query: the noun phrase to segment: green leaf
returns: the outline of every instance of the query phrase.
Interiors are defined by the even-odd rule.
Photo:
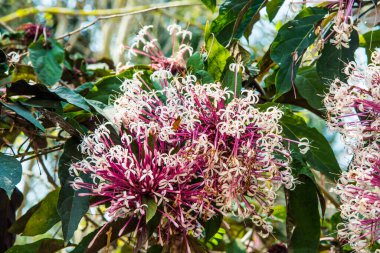
[[[196,76],[198,81],[203,84],[212,83],[214,82],[214,79],[211,74],[204,70],[199,70],[195,72],[195,76]]]
[[[288,22],[281,27],[271,46],[270,57],[278,64],[280,68],[276,76],[276,89],[277,93],[276,98],[292,89],[292,83],[296,72],[301,62],[301,59],[304,52],[314,41],[316,37],[314,29],[315,24],[321,20],[327,13],[326,9],[315,7],[308,7],[303,10],[296,16],[294,20]],[[298,58],[296,63],[293,58]]]
[[[298,179],[300,182],[294,190],[287,190],[287,224],[288,244],[289,252],[294,253],[318,253],[320,234],[320,216],[318,208],[318,199],[317,190],[312,180],[302,174]]]
[[[133,232],[135,230],[139,220],[135,219],[126,218],[124,219],[119,219],[115,221],[106,224],[104,229],[98,234],[99,230],[104,227],[101,227],[90,233],[84,237],[81,241],[74,249],[71,253],[95,252],[99,252],[101,249],[107,245],[107,232],[112,226],[112,231],[118,231],[116,232],[112,232],[111,237],[111,242],[119,238],[118,232],[125,226],[126,222],[129,222],[127,226],[124,230],[122,234],[123,235]],[[97,238],[94,241],[93,245],[88,246],[97,234]]]
[[[157,211],[157,204],[154,200],[154,199],[147,197],[143,197],[142,203],[146,205],[147,205],[146,210],[146,222],[148,222],[153,218]]]
[[[324,107],[322,101],[327,88],[327,86],[323,83],[314,67],[304,67],[299,69],[295,80],[295,85],[299,93],[302,97],[306,99],[307,103],[314,108],[320,110]]]
[[[38,78],[43,83],[47,85],[52,85],[59,81],[62,75],[63,69],[61,65],[64,59],[64,50],[61,45],[56,42],[53,38],[47,38],[46,41],[42,35],[39,40],[31,44],[28,49],[29,55],[31,61]]]
[[[60,250],[64,248],[64,241],[62,240],[56,239],[46,238],[40,240],[33,243],[20,245],[16,245],[10,248],[5,252],[7,253],[52,253]]]
[[[228,44],[232,38],[239,39],[243,35],[251,20],[255,18],[259,13],[260,9],[265,5],[266,1],[262,0],[225,0],[219,9],[219,14],[217,18],[212,22],[211,27],[211,32],[214,33],[218,41],[224,46]]]
[[[85,100],[81,95],[70,89],[66,87],[60,86],[59,87],[49,90],[52,92],[56,94],[61,98],[69,103],[78,107],[86,111],[91,111]]]
[[[208,23],[207,22],[205,29],[205,35],[206,49],[208,50],[207,67],[207,71],[213,76],[214,80],[220,80],[223,74],[225,69],[228,68],[227,64],[231,56],[229,51],[216,40],[215,36],[211,34],[210,27]]]
[[[21,164],[16,158],[0,153],[0,188],[4,189],[9,197],[9,199],[11,195],[18,182],[20,182],[22,175],[22,168]]]
[[[206,221],[203,226],[204,226],[205,232],[205,239],[204,237],[205,242],[209,241],[218,231],[222,223],[223,219],[223,215],[219,214],[217,214],[217,215]]]
[[[380,30],[374,30],[376,31],[371,31],[364,34],[362,36],[364,40],[364,43],[361,43],[361,46],[363,46],[366,48],[367,54],[369,57],[374,50],[377,50],[375,49],[380,47]]]
[[[204,62],[203,57],[199,52],[195,52],[187,61],[187,70],[193,72],[194,72],[205,69],[204,68]]]
[[[236,92],[236,96],[240,98],[242,86],[242,75],[240,70],[238,73],[236,73],[228,69],[225,74],[222,83],[222,87],[232,91],[235,95],[235,90]],[[233,98],[233,96],[231,96],[227,101],[227,103],[231,101]],[[236,85],[236,89],[235,87]]]
[[[26,225],[31,217],[39,208],[41,204],[41,202],[39,202],[39,203],[30,208],[27,212],[23,215],[14,223],[12,225],[8,230],[10,232],[16,234],[21,234],[24,230]]]
[[[275,206],[271,209],[273,210],[272,216],[273,216],[282,221],[285,221],[287,216],[286,213],[286,207],[281,205],[277,205],[279,206]]]
[[[226,253],[244,253],[246,252],[246,248],[243,244],[239,239],[234,239],[232,242],[227,245],[226,249]]]
[[[281,118],[280,122],[283,127],[283,134],[288,138],[292,140],[298,140],[305,137],[310,141],[310,150],[304,155],[299,154],[312,168],[319,171],[325,175],[334,182],[336,181],[341,173],[340,167],[338,163],[331,147],[325,137],[314,128],[308,127],[305,121],[299,116],[295,115],[291,113],[287,113]],[[294,144],[291,144],[292,151],[299,153],[298,145]]]
[[[110,96],[120,94],[120,87],[122,83],[124,78],[132,78],[134,73],[139,70],[145,71],[142,77],[145,81],[145,79],[149,79],[149,75],[151,71],[149,66],[140,65],[132,67],[117,75],[106,76],[102,78],[94,84],[94,86],[85,97],[88,99],[96,100],[101,102],[105,104],[108,104]]]
[[[206,7],[212,11],[214,11],[216,7],[216,0],[201,0]]]
[[[11,80],[12,82],[16,82],[20,80],[24,80],[28,81],[31,80],[35,82],[37,81],[36,75],[35,75],[33,67],[32,67],[28,65],[23,65],[19,64],[15,66],[15,67],[12,74],[12,78]]]
[[[154,245],[150,247],[147,251],[147,253],[161,253],[163,249],[164,248],[160,245]]]
[[[272,0],[268,2],[266,6],[266,9],[269,20],[270,21],[272,22],[284,2],[284,0]]]
[[[0,101],[0,103],[4,105],[4,106],[17,113],[17,114],[25,119],[41,130],[45,132],[45,128],[41,125],[39,121],[34,118],[33,114],[17,102],[15,103],[6,103],[2,101]]]
[[[62,222],[62,228],[63,234],[65,241],[69,241],[77,228],[80,221],[85,214],[89,208],[89,196],[78,196],[78,194],[88,192],[88,190],[80,190],[76,191],[71,187],[71,183],[74,179],[74,177],[70,175],[69,170],[71,163],[82,159],[82,154],[77,148],[81,141],[74,138],[70,138],[64,145],[64,150],[59,160],[58,167],[58,174],[60,181],[62,187],[60,191],[57,205],[58,213],[61,218]],[[88,181],[89,179],[83,176],[81,177]]]
[[[359,45],[358,36],[357,32],[355,30],[351,33],[349,45],[349,48],[345,48],[337,49],[335,45],[328,43],[325,44],[320,57],[317,61],[316,66],[317,71],[323,82],[332,81],[336,78],[343,80],[347,79],[347,76],[343,72],[345,65],[349,62],[354,60],[354,54]]]
[[[6,76],[8,72],[9,68],[7,60],[7,55],[5,53],[1,48],[0,50],[0,78],[2,78]]]
[[[30,217],[26,223],[25,227],[22,234],[25,236],[33,236],[45,233],[53,226],[61,220],[59,216],[56,208],[58,199],[59,192],[59,188],[49,193],[42,201]]]

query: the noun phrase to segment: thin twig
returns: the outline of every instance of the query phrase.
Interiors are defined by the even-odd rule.
[[[42,157],[38,156],[37,158],[39,162],[39,163],[44,171],[46,175],[47,179],[50,184],[54,186],[54,188],[57,188],[58,186],[51,175],[43,161]]]
[[[162,9],[178,7],[179,7],[199,5],[201,4],[187,3],[183,3],[179,4],[175,4],[167,5],[156,6],[140,10],[131,11],[127,11],[123,13],[110,15],[106,16],[100,16],[96,18],[96,19],[88,24],[70,32],[65,34],[55,38],[59,40],[72,35],[88,28],[97,23],[97,22],[101,20],[105,20],[119,17],[123,17],[129,15],[134,15],[158,10]]]

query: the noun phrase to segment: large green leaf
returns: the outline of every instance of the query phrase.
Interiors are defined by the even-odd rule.
[[[45,238],[29,244],[16,245],[7,250],[6,253],[52,253],[60,250],[64,248],[64,241],[62,240],[57,239]]]
[[[59,86],[59,87],[49,90],[52,92],[56,94],[61,98],[69,103],[78,107],[86,111],[90,111],[90,109],[85,100],[81,95],[74,91],[68,88],[63,86]]]
[[[0,188],[4,189],[9,197],[10,197],[17,183],[21,180],[22,174],[22,168],[21,164],[16,158],[0,153]]]
[[[107,105],[110,97],[121,94],[120,87],[122,83],[125,78],[132,78],[134,73],[139,70],[145,71],[142,77],[144,80],[149,79],[149,75],[151,72],[149,66],[138,65],[130,68],[119,74],[115,75],[107,76],[102,78],[94,84],[94,86],[86,96],[85,95],[86,99],[90,99],[99,101]]]
[[[216,0],[201,0],[205,6],[211,10],[212,11],[214,11],[216,7]]]
[[[292,89],[292,83],[302,58],[302,56],[305,51],[314,41],[316,37],[314,28],[316,23],[320,21],[327,13],[326,9],[315,7],[308,7],[303,10],[296,16],[294,20],[288,22],[281,27],[271,46],[270,57],[278,64],[280,68],[276,76],[276,89],[277,93],[276,98]]]
[[[337,78],[344,80],[347,78],[343,71],[344,68],[347,63],[354,60],[354,54],[359,45],[358,37],[358,33],[354,30],[351,34],[349,45],[349,48],[342,47],[339,49],[334,45],[330,43],[326,43],[321,53],[320,57],[317,61],[316,67],[317,71],[323,82],[330,82]]]
[[[30,209],[33,211],[27,213],[18,220],[16,222],[12,227],[11,231],[17,230],[26,236],[33,236],[45,233],[60,220],[60,218],[57,212],[57,207],[56,209],[59,193],[59,189],[56,189],[48,194],[48,195],[35,206]],[[16,227],[18,229],[13,229]]]
[[[318,206],[318,197],[317,190],[312,180],[305,175],[301,175],[298,179],[300,183],[296,185],[296,189],[287,191],[287,223],[288,245],[289,252],[294,253],[318,253],[320,234],[320,216]]]
[[[250,22],[255,16],[259,14],[260,9],[265,6],[266,0],[225,0],[219,9],[219,14],[217,18],[212,22],[211,27],[211,32],[214,33],[217,39],[221,44],[225,46],[229,43],[232,38],[239,38],[243,35],[245,30],[248,26]]]
[[[283,127],[283,134],[288,138],[292,140],[298,140],[305,137],[310,141],[310,149],[305,155],[301,155],[302,159],[310,165],[314,169],[319,171],[325,175],[330,179],[335,182],[338,178],[341,172],[340,167],[338,163],[331,147],[325,137],[314,128],[308,127],[305,121],[301,117],[288,112],[279,120]],[[298,146],[293,144],[291,146],[293,152],[299,152]]]
[[[65,241],[70,240],[74,233],[77,228],[80,221],[89,208],[89,196],[78,196],[78,194],[88,192],[88,190],[80,190],[76,191],[71,187],[71,183],[74,179],[74,177],[70,175],[69,170],[71,163],[76,161],[81,160],[82,156],[80,151],[77,148],[80,143],[80,141],[75,138],[71,138],[66,142],[64,146],[64,150],[59,160],[58,167],[58,174],[60,181],[62,187],[60,191],[57,205],[58,213],[61,218],[62,222],[62,228],[63,234]]]
[[[219,43],[213,34],[211,33],[209,24],[206,24],[205,31],[205,35],[206,49],[208,50],[207,65],[207,71],[213,76],[214,80],[220,80],[224,72],[228,68],[227,64],[231,56],[230,57],[230,52],[223,46]]]
[[[323,108],[323,102],[322,104],[323,97],[326,91],[327,86],[323,83],[314,67],[304,67],[299,69],[296,76],[295,83],[297,89],[299,93],[302,97],[306,99],[307,103],[314,108],[320,110]]]
[[[45,129],[37,119],[36,120],[32,113],[25,108],[23,106],[16,102],[14,103],[6,103],[2,101],[0,101],[1,104],[15,112],[20,116],[27,120],[35,126],[40,129],[40,130],[45,131]]]
[[[43,83],[47,85],[52,85],[59,81],[62,75],[63,70],[62,65],[64,58],[64,49],[52,38],[47,38],[46,41],[42,35],[39,40],[35,42],[30,45],[28,50],[30,59],[39,80]]]

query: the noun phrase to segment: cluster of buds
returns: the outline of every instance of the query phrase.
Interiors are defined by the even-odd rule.
[[[372,56],[372,63],[366,66],[359,66],[354,62],[349,63],[344,70],[348,81],[334,80],[324,101],[328,113],[329,125],[332,129],[337,130],[344,136],[345,141],[354,152],[354,157],[347,171],[342,173],[335,190],[342,202],[341,215],[345,222],[338,226],[338,234],[343,240],[348,242],[358,252],[365,252],[368,245],[380,240],[380,146],[379,142],[380,138],[380,69],[379,52],[374,52]]]
[[[352,18],[353,10],[353,6],[356,0],[341,0],[337,1],[333,1],[328,7],[331,9],[336,8],[337,5],[338,10],[334,18],[333,23],[333,38],[329,40],[333,44],[339,49],[343,47],[345,48],[349,48],[350,37],[352,32],[355,28],[354,23]]]
[[[162,218],[157,233],[158,241],[162,243],[177,234],[190,234],[198,238],[204,234],[202,224],[216,215],[234,215],[244,219],[251,218],[254,224],[261,228],[260,233],[265,236],[272,232],[272,227],[266,220],[274,204],[277,189],[281,186],[292,190],[295,182],[290,169],[291,158],[288,148],[289,141],[281,137],[282,129],[279,122],[283,112],[275,107],[270,107],[264,111],[257,110],[258,97],[253,90],[245,90],[240,94],[222,87],[220,83],[200,84],[194,75],[176,75],[172,68],[185,67],[178,55],[183,55],[180,51],[175,58],[165,58],[159,51],[155,40],[147,41],[151,37],[144,28],[136,41],[136,45],[129,49],[134,52],[148,55],[156,69],[147,80],[143,72],[136,72],[131,79],[125,80],[121,87],[122,94],[113,101],[114,114],[110,115],[111,122],[101,126],[92,134],[84,138],[80,147],[85,159],[72,165],[71,170],[77,177],[73,183],[74,189],[88,189],[91,195],[105,197],[98,204],[110,202],[107,212],[113,220],[122,217],[139,218],[139,225],[146,218],[147,200],[153,201],[158,208]],[[186,37],[188,33],[172,25],[168,30],[172,35]],[[302,153],[307,152],[309,145],[307,139],[302,139],[297,142]],[[145,45],[145,52],[136,50],[140,42]],[[112,125],[116,131],[113,137],[108,125]],[[92,181],[83,180],[83,174],[89,175]],[[239,72],[239,68],[232,65],[231,70]]]

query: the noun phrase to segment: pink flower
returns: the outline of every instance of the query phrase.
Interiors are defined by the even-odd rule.
[[[365,248],[374,242],[380,242],[380,148],[379,144],[380,130],[380,70],[379,61],[374,60],[373,63],[366,66],[359,66],[354,62],[349,63],[346,68],[345,72],[348,78],[346,82],[336,79],[331,85],[330,90],[324,100],[328,115],[330,128],[340,131],[349,147],[354,151],[354,157],[347,171],[343,172],[336,187],[335,191],[339,196],[342,202],[341,213],[344,223],[340,224],[338,228],[338,234],[342,240],[346,240],[357,251],[365,250]],[[377,53],[374,53],[373,59],[376,59]]]
[[[169,25],[167,29],[172,40],[171,54],[168,58],[161,49],[157,39],[156,39],[148,32],[154,26],[144,26],[135,38],[131,46],[125,46],[128,50],[128,57],[131,58],[134,56],[140,55],[146,57],[148,57],[151,61],[151,66],[156,70],[165,70],[170,72],[174,74],[184,71],[186,68],[186,56],[191,56],[193,52],[193,48],[187,44],[187,40],[191,40],[193,34],[189,31],[181,28],[181,26],[175,24],[173,25]]]
[[[140,217],[139,224],[142,218],[146,218],[147,200],[153,200],[159,207],[158,212],[162,214],[167,222],[160,229],[166,228],[172,232],[161,233],[164,235],[182,231],[186,233],[190,231],[199,233],[200,224],[199,220],[208,219],[215,213],[215,209],[211,204],[211,200],[204,190],[204,183],[202,174],[203,162],[199,159],[182,159],[180,150],[177,154],[164,154],[161,150],[165,149],[166,144],[152,136],[142,139],[138,138],[134,140],[126,131],[120,130],[121,138],[115,143],[110,136],[110,131],[106,125],[100,125],[93,135],[86,136],[81,146],[83,153],[87,153],[88,157],[84,160],[71,165],[72,172],[79,176],[85,174],[91,176],[92,182],[85,182],[78,176],[72,186],[76,189],[90,189],[89,195],[101,196],[102,200],[94,205],[110,202],[107,212],[111,219],[130,217]]]

